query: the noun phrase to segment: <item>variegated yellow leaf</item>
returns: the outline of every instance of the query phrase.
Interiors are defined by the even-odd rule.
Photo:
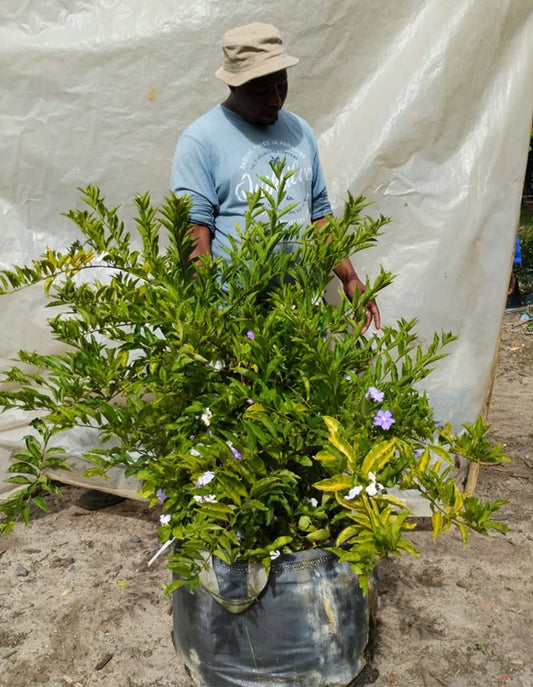
[[[313,484],[314,487],[322,491],[330,492],[334,492],[345,489],[349,489],[352,485],[352,481],[350,477],[346,475],[338,475],[328,479],[322,480]]]
[[[376,472],[380,470],[394,458],[395,446],[395,440],[392,439],[376,445],[368,452],[362,465],[362,470],[364,474],[368,474],[371,471]]]
[[[441,511],[435,511],[432,515],[433,540],[436,540],[438,536],[442,531],[443,525],[443,519]]]

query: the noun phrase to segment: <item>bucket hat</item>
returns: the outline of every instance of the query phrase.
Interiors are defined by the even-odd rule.
[[[215,72],[216,76],[229,86],[239,86],[249,81],[287,68],[297,64],[299,59],[286,54],[279,31],[273,25],[262,23],[253,23],[231,29],[224,34],[222,41],[222,48],[224,57],[223,66]]]

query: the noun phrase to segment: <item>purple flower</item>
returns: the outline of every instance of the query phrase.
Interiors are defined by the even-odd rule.
[[[156,497],[160,504],[163,504],[167,498],[165,489],[159,488],[156,493]]]
[[[242,540],[242,534],[239,530],[236,532],[236,536],[239,542],[243,541]]]
[[[366,394],[365,393],[365,398],[377,402],[382,402],[384,397],[384,392],[381,391],[374,386],[370,386]]]
[[[414,452],[413,451],[415,457],[420,457],[422,455],[423,451],[420,449],[415,449]]]
[[[234,447],[231,441],[227,441],[226,443],[227,443],[232,452],[234,456],[237,460],[242,460],[243,457],[241,453]]]
[[[395,423],[395,419],[393,418],[392,413],[388,410],[379,410],[373,419],[373,425],[381,428],[387,430]]]
[[[251,340],[253,340],[255,339],[255,335],[254,335],[253,331],[250,330],[246,332],[246,336]]]
[[[206,471],[199,477],[195,485],[195,488],[200,488],[210,483],[214,477],[214,473],[211,471]]]

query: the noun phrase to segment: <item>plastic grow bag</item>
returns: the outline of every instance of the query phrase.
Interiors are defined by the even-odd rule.
[[[369,594],[364,597],[357,579],[347,563],[340,563],[335,555],[319,548],[308,551],[281,555],[273,561],[267,583],[256,600],[240,613],[229,612],[220,602],[220,597],[237,602],[241,599],[249,600],[248,565],[243,563],[226,564],[214,558],[213,570],[218,582],[217,598],[203,587],[191,594],[185,585],[173,593],[173,631],[176,650],[192,680],[199,687],[249,687],[263,683],[273,687],[344,687],[353,681],[365,665],[365,649],[368,643],[370,618],[374,611],[373,584]]]

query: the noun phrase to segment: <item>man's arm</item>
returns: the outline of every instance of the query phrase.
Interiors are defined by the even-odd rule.
[[[357,290],[360,295],[365,291],[365,285],[359,278],[350,260],[345,257],[333,270],[342,283],[344,292],[349,300],[352,301]],[[362,333],[366,332],[373,320],[375,328],[379,329],[381,325],[379,309],[374,299],[366,303],[366,309],[365,321]],[[316,222],[319,227],[327,223],[328,219],[325,216]]]
[[[193,242],[193,249],[189,257],[192,262],[204,255],[210,254],[211,250],[211,233],[208,227],[198,224],[192,224],[189,228],[189,234]]]

